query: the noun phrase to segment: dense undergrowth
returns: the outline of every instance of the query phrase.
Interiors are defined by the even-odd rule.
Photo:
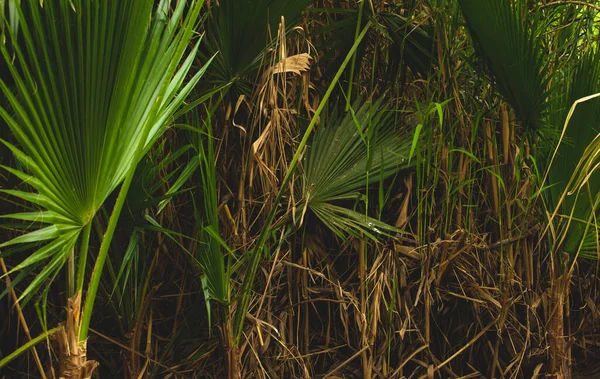
[[[365,0],[139,1],[44,0],[0,2],[3,13],[1,74],[0,221],[1,226],[0,377],[129,378],[472,378],[590,377],[600,352],[597,208],[600,179],[596,171],[600,141],[596,139],[600,122],[599,4],[594,1],[454,0]]]

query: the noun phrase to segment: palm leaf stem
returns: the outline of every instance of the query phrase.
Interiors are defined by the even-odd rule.
[[[79,259],[77,267],[76,291],[83,291],[83,286],[85,274],[85,270],[87,261],[87,256],[89,248],[89,243],[92,224],[94,220],[90,220],[86,225],[83,230],[82,238],[81,242],[79,255]]]
[[[128,191],[133,179],[137,165],[132,164],[120,190],[118,197],[111,214],[98,255],[90,280],[84,306],[79,333],[80,341],[86,341],[90,322],[103,268],[107,258],[109,250],[123,206],[127,197]],[[139,140],[133,162],[139,162],[143,155],[145,142],[150,131],[145,133],[144,137]],[[79,272],[86,270],[80,267]]]

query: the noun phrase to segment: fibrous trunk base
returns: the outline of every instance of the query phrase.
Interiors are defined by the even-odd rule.
[[[81,300],[81,292],[77,292],[69,301],[66,326],[59,332],[58,337],[60,352],[60,379],[86,379],[91,378],[94,371],[98,365],[98,362],[93,360],[87,360],[86,347],[86,341],[80,342],[79,335]]]

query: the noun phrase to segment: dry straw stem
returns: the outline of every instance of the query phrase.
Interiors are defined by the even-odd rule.
[[[177,367],[171,367],[167,366],[159,361],[156,360],[149,357],[145,354],[139,352],[124,344],[123,344],[112,338],[91,328],[90,327],[90,332],[115,345],[131,353],[136,355],[141,358],[146,358],[148,362],[152,363],[175,375],[184,375],[176,370]]]
[[[32,339],[26,320],[24,316],[16,294],[13,287],[9,292],[17,312],[19,321],[29,341],[33,340]],[[36,349],[35,346],[32,346],[32,353],[41,377],[42,379],[46,379],[46,374]],[[3,275],[5,277],[6,287],[9,288],[11,287],[11,281],[9,276],[8,271],[3,258],[0,258],[0,265],[2,269]]]

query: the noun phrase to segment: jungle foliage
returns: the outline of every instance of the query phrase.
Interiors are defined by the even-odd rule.
[[[85,378],[208,378],[475,378],[590,377],[600,344],[599,220],[600,192],[600,94],[599,3],[593,1],[459,0],[155,0],[57,0],[29,1],[1,0],[0,121],[0,377]]]

